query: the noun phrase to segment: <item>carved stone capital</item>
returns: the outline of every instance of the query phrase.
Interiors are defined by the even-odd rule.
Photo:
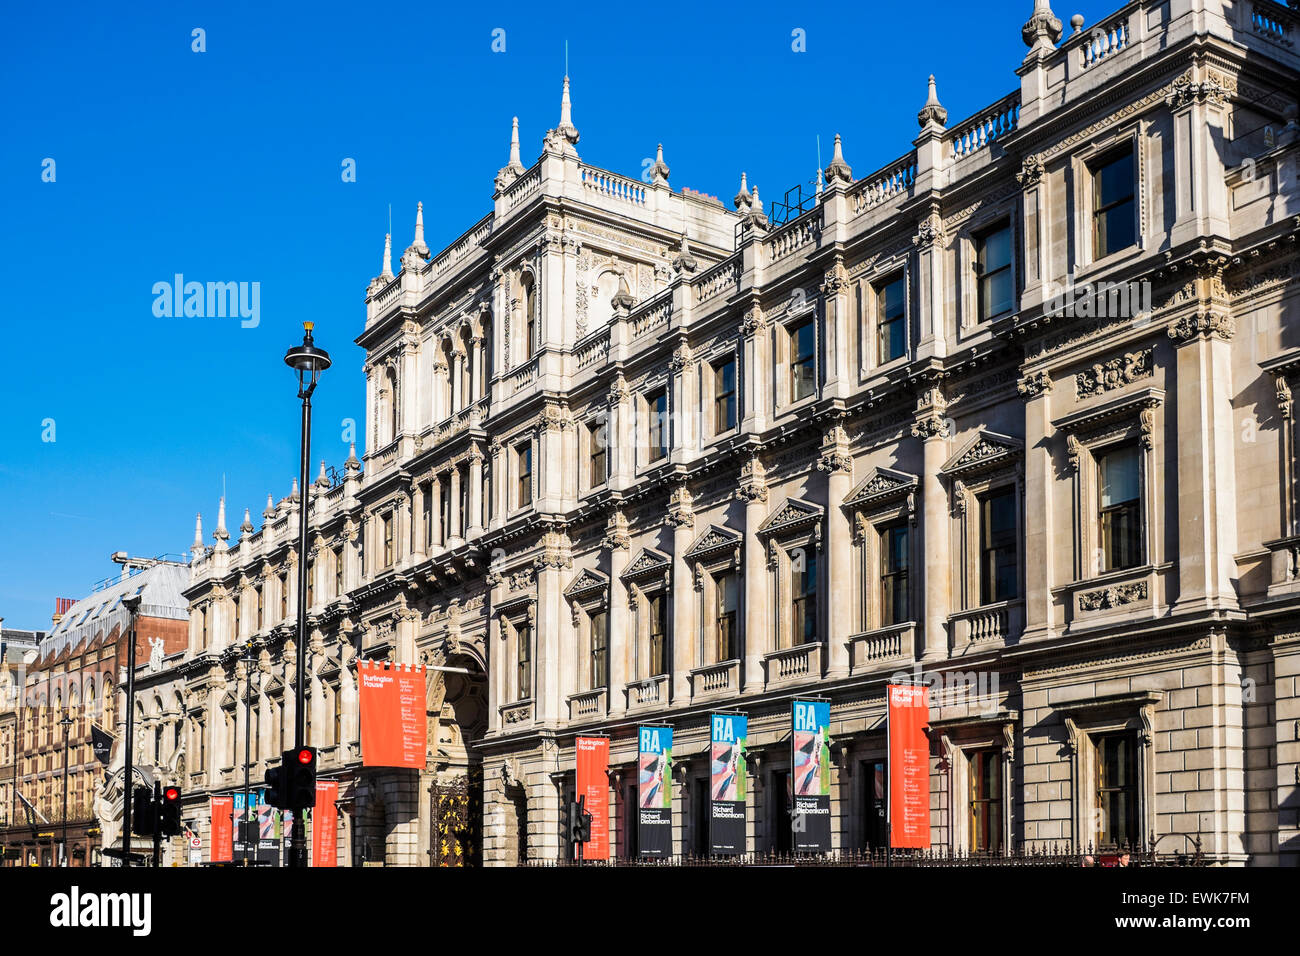
[[[1202,336],[1209,337],[1216,337],[1224,341],[1231,341],[1235,333],[1235,320],[1229,315],[1210,312],[1206,312],[1182,317],[1170,325],[1167,331],[1169,338],[1186,343]]]

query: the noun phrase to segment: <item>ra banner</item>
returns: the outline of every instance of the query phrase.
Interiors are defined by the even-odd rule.
[[[427,713],[426,708],[426,675],[423,667],[362,660],[358,666],[360,693],[360,730],[363,766],[372,767],[424,768],[426,764]]]
[[[585,809],[591,816],[591,840],[583,845],[583,859],[608,861],[609,852],[608,787],[609,738],[603,737],[577,737],[576,742],[576,794],[578,798],[585,797]]]
[[[338,781],[318,781],[316,785],[316,799],[312,814],[312,867],[337,867],[337,810],[335,802],[338,795]]]
[[[831,847],[829,723],[829,703],[825,701],[794,701],[793,706],[792,760],[793,774],[792,815],[793,847],[796,852],[829,852]]]
[[[210,840],[210,862],[230,862],[232,858],[233,840],[232,828],[233,798],[228,796],[221,797],[213,796],[210,801],[210,817],[211,821]]]
[[[923,685],[888,685],[888,764],[890,845],[895,848],[929,848],[930,842],[929,742],[925,732],[928,721],[928,688]]]
[[[672,778],[671,774],[672,728],[663,726],[640,726],[638,730],[638,794],[637,837],[640,857],[671,857],[672,847]]]
[[[714,855],[740,855],[746,851],[746,770],[744,758],[747,729],[747,716],[733,714],[713,714],[710,718],[711,735],[710,756],[710,796],[709,829],[710,853]]]

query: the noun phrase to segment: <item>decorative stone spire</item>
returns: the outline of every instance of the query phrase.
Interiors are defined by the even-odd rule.
[[[752,225],[761,228],[767,228],[769,222],[764,212],[764,209],[757,185],[752,190],[752,199],[749,214],[746,220]]]
[[[300,499],[300,491],[297,476],[293,480],[289,501],[297,503]]]
[[[316,486],[323,489],[328,489],[330,486],[330,482],[327,476],[325,462],[322,458],[320,462],[320,468],[318,476],[315,482]]]
[[[667,185],[670,169],[664,161],[662,142],[657,147],[656,161],[650,169],[653,184],[658,185]]]
[[[1031,54],[1051,52],[1062,35],[1063,29],[1061,21],[1053,14],[1048,0],[1035,0],[1033,13],[1022,29],[1022,37],[1025,43],[1030,49]]]
[[[253,533],[255,529],[251,521],[250,509],[246,507],[243,520],[240,526],[241,535],[247,535]]]
[[[752,202],[752,197],[747,185],[747,174],[742,170],[740,188],[733,200],[733,205],[739,210],[747,212]]]
[[[263,513],[264,519],[273,519],[277,513],[273,503],[273,496],[268,492],[267,504]]]
[[[837,133],[834,140],[834,147],[832,161],[825,171],[826,180],[833,188],[836,184],[851,185],[853,180],[851,167],[845,162],[842,152],[841,136]]]
[[[932,123],[938,127],[944,127],[948,116],[946,109],[941,105],[937,95],[935,76],[931,74],[928,80],[928,97],[923,107],[918,113],[918,123],[923,130]]]
[[[218,542],[218,547],[223,547],[225,542],[230,538],[226,528],[225,517],[225,503],[224,496],[219,499],[219,507],[216,527],[213,533],[214,540]]]
[[[572,122],[571,113],[571,105],[569,89],[569,79],[567,74],[564,78],[560,121],[558,127],[547,132],[544,145],[548,151],[577,156],[575,147],[580,138],[579,132]]]
[[[698,267],[698,263],[690,251],[687,235],[683,231],[677,256],[673,259],[671,264],[674,271],[679,272],[694,273]]]
[[[517,115],[512,121],[512,129],[509,158],[508,163],[498,171],[495,182],[498,193],[522,174],[525,170],[521,160],[519,140],[519,123]]]
[[[386,233],[385,238],[381,277],[390,279],[393,275],[391,264],[391,233]]]
[[[824,181],[822,169],[818,169],[816,179],[815,194],[818,198],[821,196],[824,190]]]
[[[195,535],[194,541],[192,545],[192,550],[197,554],[202,554],[204,547],[201,513],[196,514]]]
[[[354,474],[360,471],[360,462],[355,453],[355,442],[350,442],[350,448],[349,455],[344,464],[346,474]]]
[[[615,311],[630,311],[635,306],[636,302],[634,297],[631,293],[627,282],[626,273],[620,272],[619,277],[619,286],[615,295],[611,298],[611,303]]]
[[[428,259],[431,253],[424,239],[424,231],[422,202],[418,202],[417,207],[417,213],[413,243],[405,251],[402,257],[402,267],[408,269],[414,268],[424,260]]]

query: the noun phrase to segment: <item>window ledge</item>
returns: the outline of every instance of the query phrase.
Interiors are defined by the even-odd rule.
[[[641,680],[629,682],[625,687],[626,702],[628,710],[641,709],[665,705],[668,703],[668,674],[663,674]]]
[[[906,622],[851,635],[847,642],[850,660],[850,675],[877,667],[886,662],[904,661],[911,660],[914,654],[916,622]]]
[[[765,677],[765,685],[769,687],[784,684],[803,683],[820,680],[822,676],[822,643],[817,641],[769,652],[764,655],[763,662]]]
[[[974,646],[1004,646],[1014,643],[1024,629],[1024,600],[1018,598],[959,611],[949,617],[951,641],[951,649],[955,654]]]
[[[737,659],[706,665],[690,671],[690,683],[692,699],[735,694],[740,690],[740,668],[741,662]]]
[[[586,718],[597,718],[605,716],[608,711],[608,687],[595,688],[570,695],[566,698],[570,721],[576,721]]]

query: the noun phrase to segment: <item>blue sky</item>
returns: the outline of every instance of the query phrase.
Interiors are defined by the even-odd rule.
[[[731,199],[743,168],[768,203],[815,172],[819,134],[824,166],[836,131],[858,177],[907,152],[931,71],[954,123],[1015,88],[1031,0],[972,5],[939,0],[925,7],[893,4],[695,4],[565,5],[568,15],[545,18],[535,6],[211,3],[61,4],[56,15],[10,4],[0,28],[0,257],[4,359],[0,382],[0,614],[11,627],[47,627],[56,595],[78,598],[115,569],[107,557],[117,549],[145,555],[187,550],[198,510],[210,537],[224,480],[232,532],[249,506],[257,524],[268,493],[286,495],[297,469],[298,405],[282,356],[308,318],[336,362],[317,391],[313,459],[342,464],[344,418],[364,421],[363,352],[352,343],[364,322],[363,289],[379,268],[389,203],[393,207],[394,261],[411,240],[416,201],[424,201],[427,243],[437,251],[489,211],[494,173],[506,162],[511,116],[519,115],[524,164],[536,159],[545,130],[557,124],[566,39],[580,153],[585,161],[636,177],[661,140],[674,184]],[[260,324],[245,329],[236,318],[155,318],[153,285],[178,273],[190,280],[260,282]],[[1077,11],[1093,22],[1120,4],[1055,9],[1063,23]],[[343,159],[356,160],[357,182],[342,182]],[[192,52],[192,29],[205,30],[206,53]],[[493,30],[505,30],[505,53],[492,52]],[[46,158],[54,159],[55,182],[41,181]],[[791,50],[796,28],[806,36],[805,52]]]

